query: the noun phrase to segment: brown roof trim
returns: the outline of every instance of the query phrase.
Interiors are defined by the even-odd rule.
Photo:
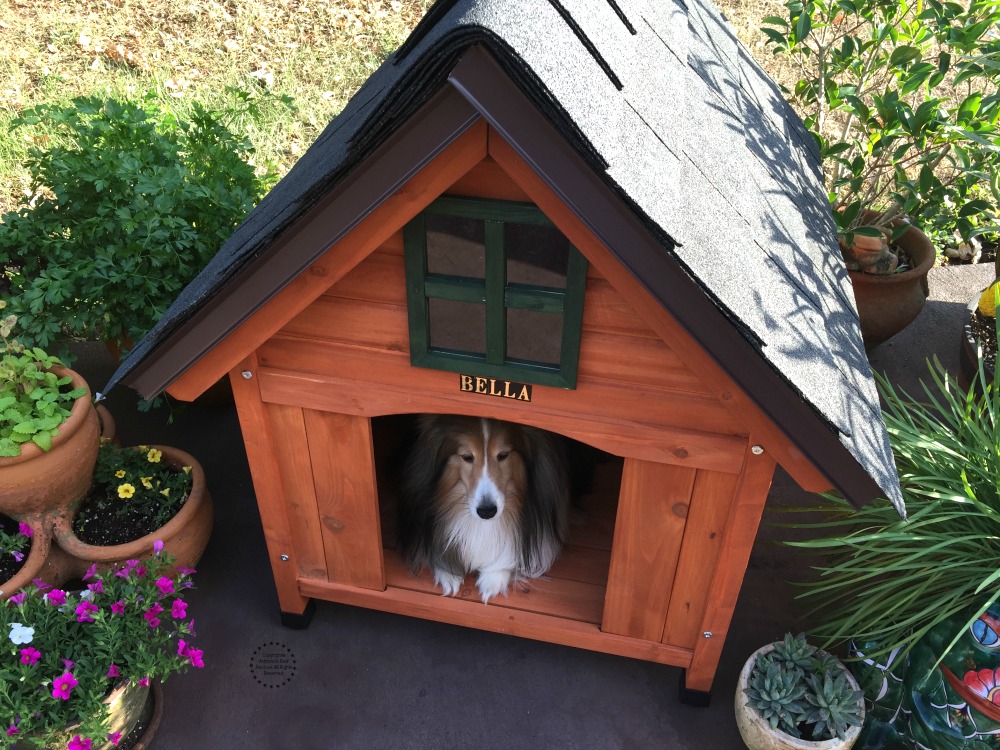
[[[480,118],[479,113],[451,87],[446,87],[433,97],[402,127],[364,160],[364,168],[355,170],[294,221],[288,230],[269,246],[241,272],[217,291],[201,308],[155,348],[123,381],[148,399],[164,390],[366,217],[369,213],[408,181]],[[324,214],[324,221],[311,221],[319,214]]]
[[[477,45],[466,52],[454,68],[448,80],[472,103],[591,231],[623,263],[658,302],[666,309],[734,382],[843,495],[858,507],[885,493],[838,438],[834,430],[770,364],[734,323],[713,301],[709,293],[692,279],[676,257],[664,253],[664,241],[651,235],[622,196],[616,193],[588,166],[513,83],[487,51]]]

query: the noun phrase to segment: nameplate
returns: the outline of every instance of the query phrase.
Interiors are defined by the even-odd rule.
[[[531,402],[531,385],[495,378],[460,374],[460,391],[511,399],[526,402]]]

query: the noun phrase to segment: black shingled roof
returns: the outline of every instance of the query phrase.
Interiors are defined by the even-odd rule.
[[[901,493],[857,319],[850,282],[838,249],[814,142],[773,83],[738,42],[727,22],[708,0],[438,0],[401,48],[378,69],[286,176],[258,206],[123,363],[105,390],[125,381],[215,297],[267,252],[277,237],[351,173],[444,86],[462,55],[476,45],[486,49],[514,85],[656,240],[663,260],[680,268],[788,389],[781,398],[799,398],[811,407],[807,418],[775,419],[789,436],[797,429],[828,430],[847,453],[843,456],[811,455],[837,487],[858,504],[882,493],[901,506]],[[727,353],[698,335],[684,310],[671,309],[669,284],[662,278],[645,278],[631,270],[719,362]],[[747,392],[774,419],[776,410],[763,402],[778,397],[760,384]],[[742,385],[740,362],[729,361],[723,368]],[[848,481],[833,475],[847,471],[863,474]],[[274,279],[274,293],[292,279]]]

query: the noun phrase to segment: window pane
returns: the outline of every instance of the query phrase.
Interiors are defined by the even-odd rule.
[[[507,309],[507,358],[537,362],[559,366],[560,361],[563,315],[518,309]]]
[[[426,217],[428,271],[433,274],[439,274],[465,277],[484,278],[485,270],[485,223],[481,220],[439,215],[428,213]]]
[[[562,288],[566,287],[569,246],[569,240],[555,227],[514,224],[505,224],[505,240],[507,259],[507,282],[511,283]]]
[[[429,298],[430,333],[430,347],[457,350],[485,356],[486,348],[485,334],[486,330],[485,305],[434,298]]]

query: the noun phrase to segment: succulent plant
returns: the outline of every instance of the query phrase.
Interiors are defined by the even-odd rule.
[[[855,689],[849,680],[847,670],[835,657],[807,643],[804,634],[793,636],[789,633],[767,653],[758,655],[744,692],[749,706],[775,729],[798,739],[808,735],[812,740],[843,739],[851,726],[860,726],[863,718],[862,692]]]

